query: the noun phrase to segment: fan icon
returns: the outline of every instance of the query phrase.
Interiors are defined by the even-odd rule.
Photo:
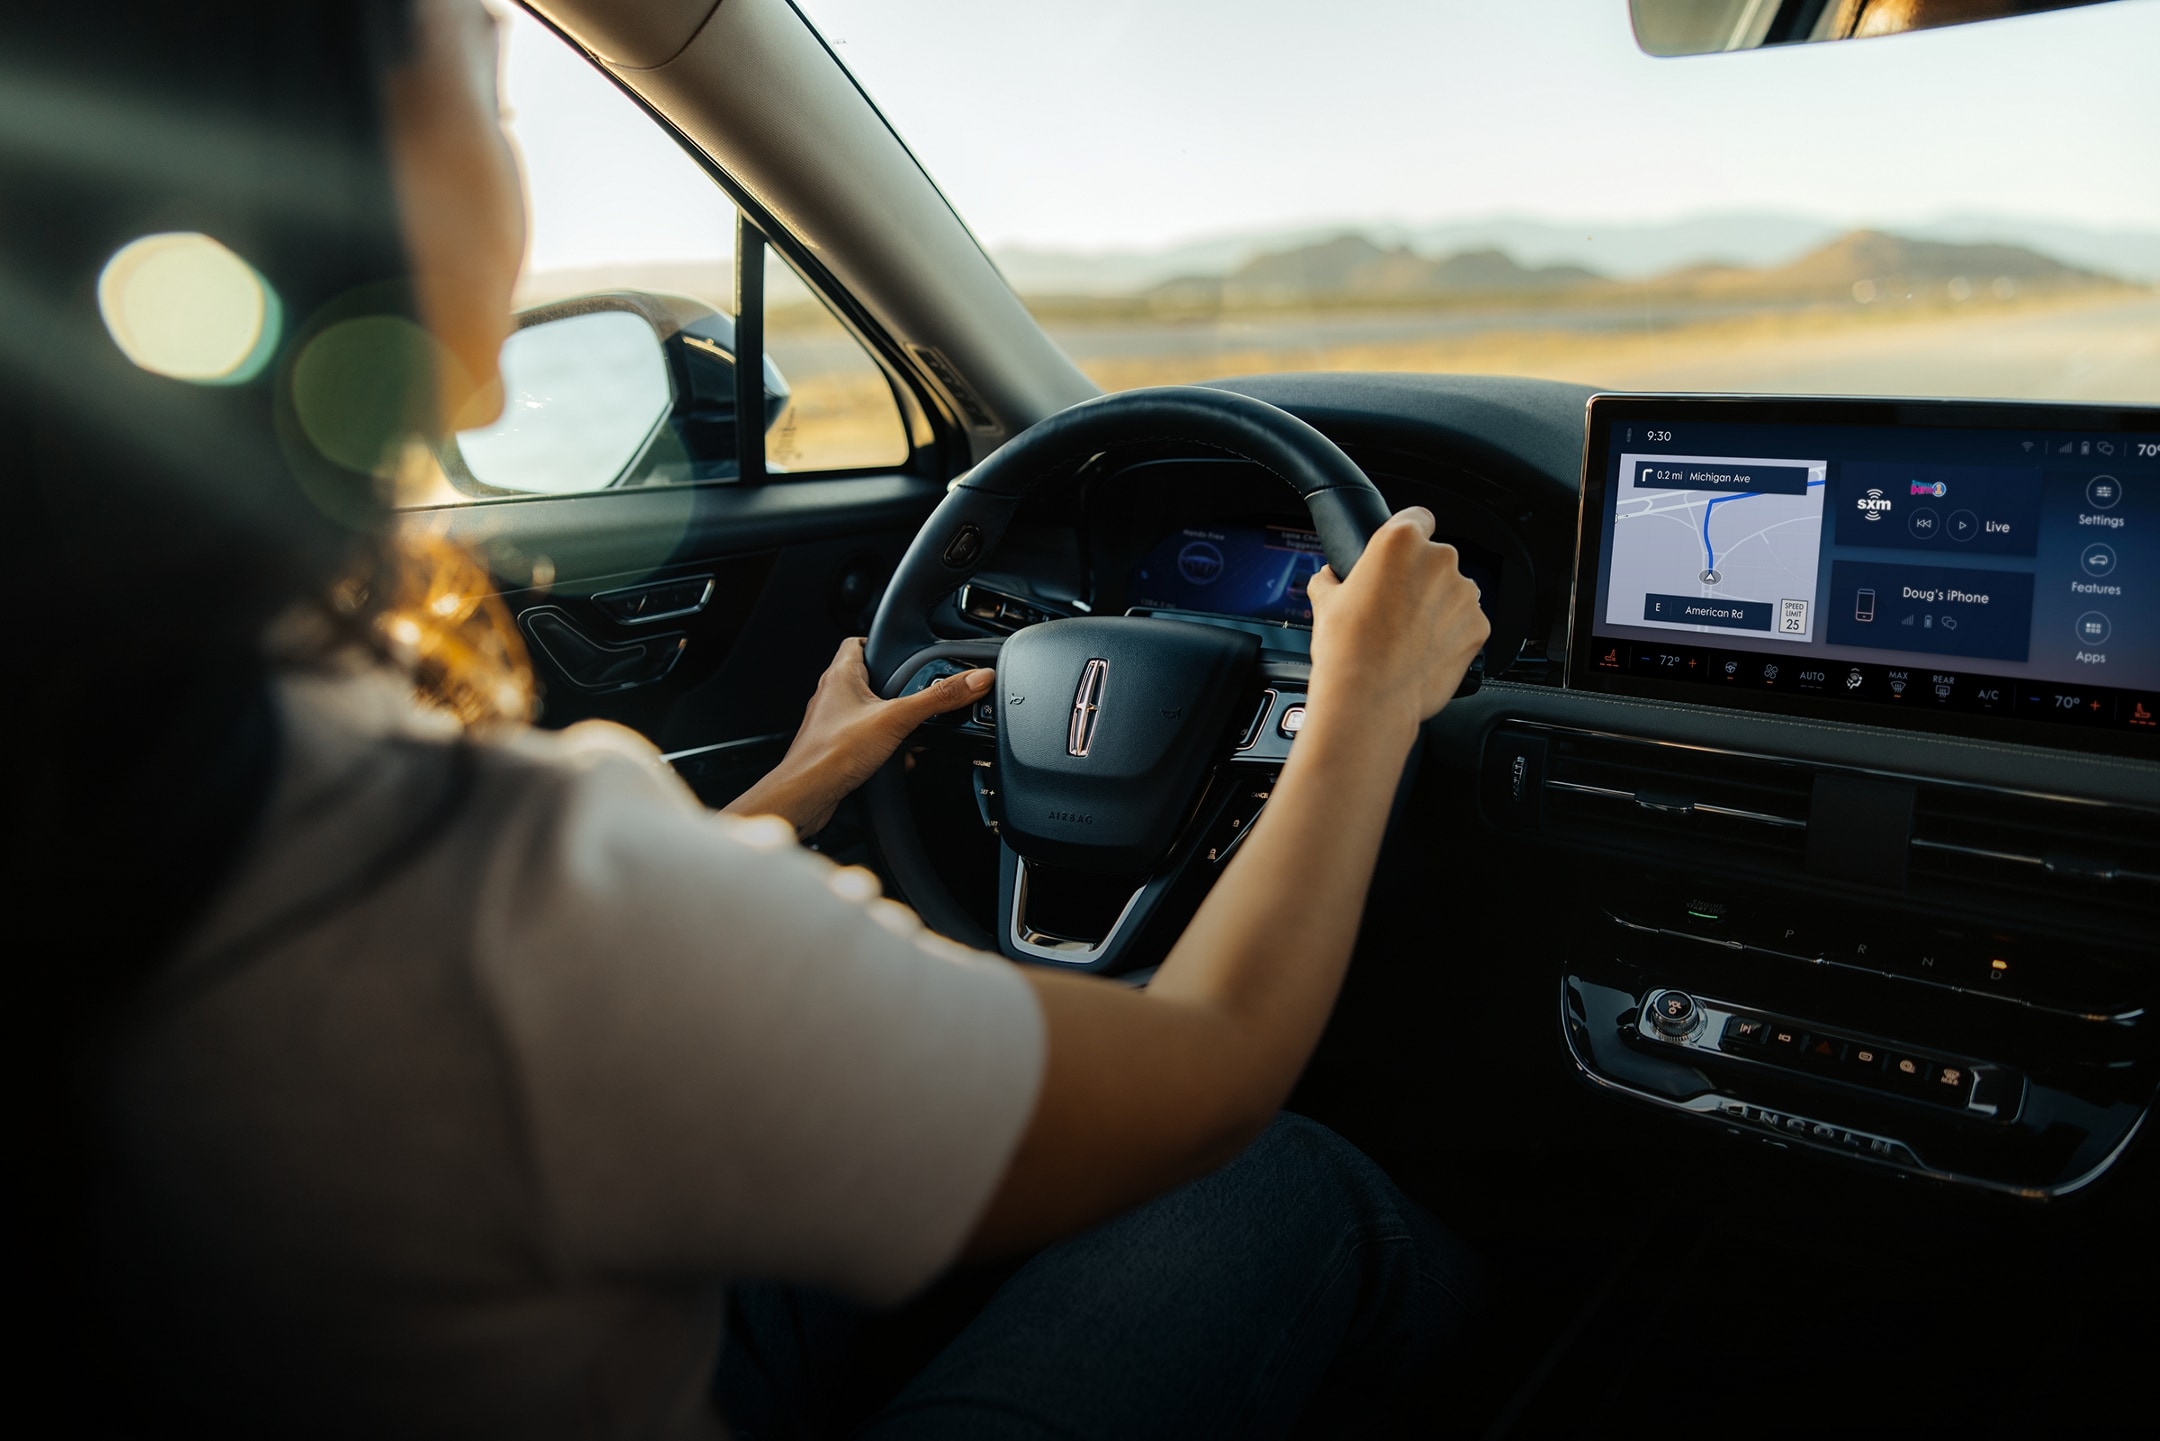
[[[1864,683],[1864,676],[1860,669],[1856,667],[1849,671],[1845,681],[1846,689],[1851,690],[1857,689]]]

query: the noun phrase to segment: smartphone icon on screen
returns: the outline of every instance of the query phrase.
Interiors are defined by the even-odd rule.
[[[1876,593],[1872,588],[1862,588],[1857,591],[1856,598],[1855,619],[1860,622],[1871,622],[1875,619]]]

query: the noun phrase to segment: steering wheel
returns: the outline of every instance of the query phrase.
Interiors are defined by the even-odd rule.
[[[954,900],[930,858],[911,807],[903,761],[897,757],[865,789],[873,838],[908,898],[934,929],[1021,961],[1118,972],[1159,957],[1176,911],[1196,904],[1257,815],[1302,721],[1308,662],[1266,652],[1254,631],[1134,615],[1043,620],[1002,639],[940,640],[930,617],[992,551],[1022,501],[1044,480],[1114,447],[1153,442],[1199,443],[1264,466],[1303,499],[1330,567],[1346,578],[1390,508],[1367,476],[1324,434],[1274,405],[1230,392],[1184,386],[1121,392],[1080,403],[1027,429],[957,482],[911,543],[878,607],[867,641],[866,664],[880,695],[895,697],[969,665],[996,665],[996,688],[957,726],[995,759],[975,761],[977,801],[1000,840],[999,923],[991,937]]]

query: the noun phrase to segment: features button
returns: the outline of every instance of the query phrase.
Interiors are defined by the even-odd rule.
[[[2105,543],[2096,542],[2086,547],[2080,555],[2080,564],[2086,573],[2098,577],[2112,576],[2116,572],[2117,556],[2113,548]]]
[[[2089,481],[2085,491],[2086,502],[2098,511],[2111,509],[2120,501],[2121,489],[2119,481],[2113,475],[2097,475]]]

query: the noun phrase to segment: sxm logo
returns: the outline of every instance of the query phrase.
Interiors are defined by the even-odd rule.
[[[1856,499],[1856,506],[1869,522],[1879,522],[1885,514],[1893,509],[1894,502],[1885,497],[1879,488],[1870,488],[1865,495]]]
[[[1932,496],[1938,498],[1944,497],[1947,493],[1947,486],[1945,482],[1939,481],[1932,483],[1913,481],[1911,485],[1911,494],[1918,496]]]

